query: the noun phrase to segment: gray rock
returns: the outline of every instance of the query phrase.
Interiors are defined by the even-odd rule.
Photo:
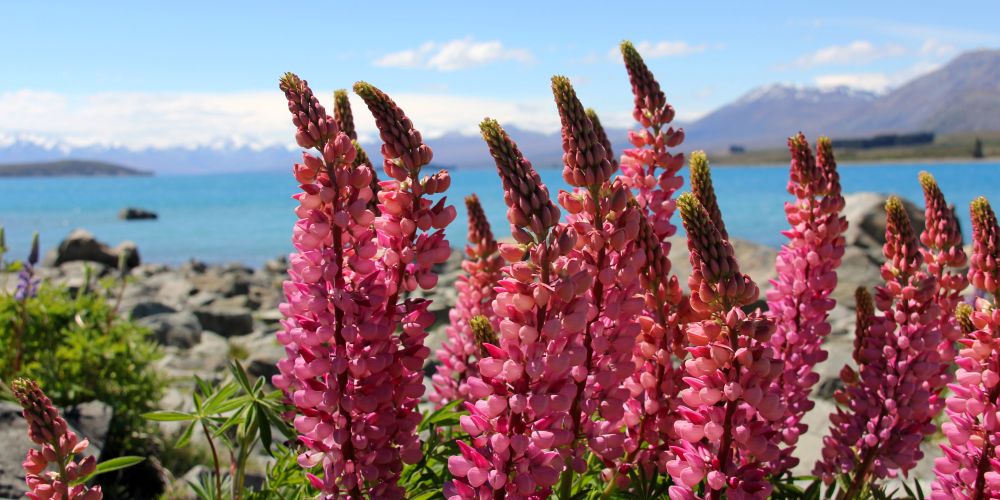
[[[246,357],[242,361],[248,373],[256,377],[264,376],[268,380],[274,375],[278,373],[276,363],[286,356],[284,348],[277,340],[273,333],[265,332],[256,332],[252,334],[228,339],[235,350],[246,352]]]
[[[215,381],[224,377],[226,373],[226,367],[229,360],[229,344],[225,338],[210,331],[204,331],[201,337],[201,342],[185,352],[179,352],[166,355],[160,364],[168,376],[179,378],[189,378],[196,375],[207,381]]]
[[[74,294],[79,290],[85,288],[92,290],[96,288],[100,277],[106,274],[109,268],[102,264],[95,262],[74,261],[61,264],[58,268],[61,277],[54,280],[57,283],[65,286],[69,289],[70,293]]]
[[[132,305],[129,314],[132,319],[136,320],[158,314],[169,313],[175,313],[177,310],[160,302],[149,300],[136,303]]]
[[[838,303],[853,309],[855,300],[854,295],[857,287],[862,286],[870,289],[877,284],[882,282],[880,267],[883,260],[877,260],[865,248],[856,246],[847,246],[845,250],[841,265],[837,271],[838,277],[838,284],[832,295]]]
[[[191,284],[199,291],[215,293],[227,297],[231,297],[248,294],[250,290],[250,274],[245,272],[233,270],[227,271],[221,270],[217,268],[211,268],[203,274],[197,274],[190,277]]]
[[[137,323],[150,329],[159,343],[163,345],[184,348],[189,348],[199,343],[202,338],[203,329],[198,317],[188,311],[170,313],[168,312],[155,314],[141,318]]]
[[[889,195],[869,192],[845,194],[845,208],[843,213],[848,222],[848,228],[844,235],[848,246],[858,246],[880,255],[882,246],[885,241],[886,216],[884,207]],[[903,199],[903,203],[914,227],[914,231],[918,234],[922,231],[924,223],[924,216],[923,209],[909,200]]]
[[[176,309],[183,309],[186,305],[189,299],[196,291],[189,281],[178,273],[174,272],[167,272],[152,277],[147,280],[145,285],[153,290],[153,294],[156,300],[160,301]]]
[[[97,240],[93,234],[83,229],[76,229],[61,242],[58,248],[46,255],[46,265],[53,266],[58,266],[66,262],[78,261],[97,262],[117,269],[120,255],[124,255],[126,268],[130,269],[139,265],[140,261],[138,250],[135,244],[131,242],[123,242],[113,249]]]
[[[213,331],[227,337],[246,334],[253,331],[253,317],[250,309],[243,307],[229,307],[214,305],[197,309],[194,313],[204,329]]]
[[[158,214],[152,211],[135,207],[126,207],[119,211],[118,218],[124,220],[154,220],[158,218]]]

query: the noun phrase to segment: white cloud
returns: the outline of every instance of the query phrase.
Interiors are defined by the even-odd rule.
[[[940,68],[942,64],[921,61],[895,73],[879,73],[881,72],[829,74],[816,76],[814,80],[817,86],[824,88],[830,88],[843,86],[875,92],[884,92],[903,84],[912,79]]]
[[[661,41],[655,42],[643,41],[634,45],[644,59],[654,59],[680,56],[704,52],[708,49],[708,45],[704,44],[691,44],[685,41]],[[621,57],[620,47],[616,46],[608,50],[608,57],[618,61]],[[595,62],[591,56],[585,59],[585,62]],[[718,45],[717,48],[722,48],[722,45]]]
[[[921,55],[943,57],[950,55],[956,52],[957,48],[953,45],[939,41],[938,39],[932,38],[927,38],[921,46],[919,52]]]
[[[534,60],[532,53],[526,49],[510,48],[506,47],[499,41],[476,41],[471,38],[464,38],[441,43],[435,42],[427,42],[416,48],[387,54],[374,61],[375,65],[380,67],[421,68],[443,71],[451,71],[479,66],[498,61],[515,61],[528,64]]]
[[[797,59],[791,66],[799,68],[807,68],[825,65],[840,64],[851,64],[855,65],[866,64],[879,59],[904,55],[907,51],[905,47],[895,44],[876,45],[864,40],[859,40],[845,45],[835,45],[823,48]]]
[[[35,138],[37,143],[48,140],[76,146],[113,145],[136,149],[167,147],[227,147],[237,145],[260,147],[277,145],[294,147],[294,131],[284,98],[276,91],[220,93],[167,93],[123,92],[74,95],[32,90],[0,92],[0,142],[14,136]],[[549,97],[525,100],[498,99],[451,95],[443,92],[390,93],[425,136],[431,138],[450,132],[477,134],[479,122],[486,116],[529,130],[548,133],[558,131],[561,123]],[[357,127],[362,140],[376,140],[374,122],[363,103],[352,94],[352,104]],[[318,89],[316,94],[328,104],[331,91]]]

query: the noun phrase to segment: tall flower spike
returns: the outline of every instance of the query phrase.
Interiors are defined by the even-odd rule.
[[[335,137],[338,132],[336,122],[328,116],[324,108],[315,96],[305,80],[300,79],[297,75],[288,72],[279,80],[279,87],[284,93],[288,101],[288,108],[292,115],[292,120],[297,129],[296,136],[297,143],[302,147],[308,149],[317,147],[321,149],[327,141]]]
[[[422,140],[421,134],[413,128],[413,124],[389,96],[377,88],[365,82],[357,82],[353,89],[365,102],[375,119],[376,125],[383,143],[382,152],[386,174],[398,181],[402,181],[425,165],[429,164],[433,157],[432,151]]]
[[[586,113],[592,124],[598,139],[605,149],[607,159],[611,163],[612,171],[618,171],[618,162],[613,152],[612,145],[608,136],[595,110],[591,108],[587,108]]]
[[[991,294],[996,298],[1000,293],[1000,239],[1000,231],[995,214],[986,198],[980,196],[970,204],[970,209],[973,232],[973,253],[968,274],[968,279],[973,286]]]
[[[1000,441],[1000,422],[998,418],[1000,395],[1000,310],[987,299],[977,297],[974,310],[962,302],[956,309],[956,322],[964,333],[960,341],[961,349],[955,361],[958,366],[946,405],[947,421],[940,428],[949,442],[941,446],[943,455],[935,460],[936,479],[932,486],[931,498],[937,500],[956,498],[977,500],[1000,497],[1000,460],[995,453]],[[984,198],[977,198],[972,205],[974,236],[974,247],[969,273],[974,283],[982,283],[986,290],[991,290],[986,283],[995,273],[996,260],[1000,255],[996,246],[997,224],[989,205]]]
[[[572,192],[559,192],[559,201],[569,214],[566,219],[579,237],[574,256],[587,264],[587,271],[596,278],[587,294],[591,313],[584,330],[572,343],[581,344],[585,352],[584,362],[573,370],[576,392],[571,410],[571,431],[575,437],[570,453],[570,467],[563,473],[559,496],[569,498],[575,475],[586,470],[586,445],[608,465],[604,476],[613,477],[624,454],[624,436],[620,431],[629,394],[622,384],[632,374],[631,350],[639,330],[636,319],[642,308],[642,301],[638,298],[641,257],[631,243],[637,237],[640,212],[637,208],[627,206],[628,192],[623,183],[609,183],[614,166],[607,158],[608,150],[601,138],[602,132],[588,116],[567,79],[557,76],[552,79],[554,93],[562,124],[564,179],[577,188]]]
[[[688,323],[686,329],[691,358],[683,364],[688,375],[684,380],[687,386],[680,393],[682,403],[674,429],[681,441],[670,449],[674,456],[666,466],[675,483],[670,489],[671,498],[693,499],[695,490],[701,487],[709,499],[732,498],[764,499],[771,493],[771,486],[766,477],[766,464],[777,458],[779,436],[775,424],[786,412],[778,391],[773,388],[773,381],[782,371],[781,361],[773,359],[773,351],[767,343],[775,324],[758,311],[748,315],[741,308],[757,299],[757,286],[739,270],[730,245],[712,223],[709,215],[694,195],[687,193],[677,199],[686,232],[693,270],[689,284],[692,291],[692,306],[710,315],[709,319]]]
[[[881,269],[885,284],[876,288],[875,303],[879,311],[861,342],[856,383],[846,385],[836,399],[844,405],[831,418],[831,432],[824,440],[823,460],[816,465],[815,472],[829,484],[843,474],[847,483],[846,498],[854,498],[878,480],[911,470],[923,456],[919,446],[923,438],[935,431],[933,420],[943,407],[940,393],[945,381],[944,366],[938,348],[942,340],[940,329],[940,309],[935,302],[936,278],[923,270],[917,239],[901,201],[894,196],[886,202],[887,219],[884,251],[886,262]]]
[[[15,300],[22,302],[37,295],[38,288],[40,281],[36,277],[35,272],[35,268],[39,260],[39,235],[36,231],[32,236],[32,241],[28,257],[22,264],[21,270],[19,271],[17,284],[15,292]]]
[[[404,463],[420,461],[421,453],[416,431],[421,415],[415,410],[423,392],[422,367],[430,350],[422,343],[435,316],[428,311],[429,301],[418,299],[399,300],[406,293],[435,286],[437,279],[432,268],[448,259],[450,251],[442,230],[455,216],[454,208],[426,197],[446,191],[450,181],[446,171],[419,179],[420,168],[431,156],[402,112],[383,93],[366,84],[358,84],[359,92],[376,112],[382,136],[407,137],[406,149],[395,142],[382,152],[404,151],[410,164],[395,156],[386,155],[387,166],[402,179],[383,182],[379,194],[380,217],[368,210],[373,198],[372,173],[368,165],[355,163],[357,151],[345,132],[315,147],[323,152],[321,159],[307,154],[293,171],[303,190],[293,197],[299,202],[293,240],[296,252],[290,256],[289,279],[283,284],[287,302],[279,307],[285,318],[278,340],[285,345],[287,357],[278,363],[279,374],[271,379],[295,408],[294,425],[305,448],[298,461],[304,468],[323,467],[323,477],[307,474],[308,481],[327,498],[398,498],[404,494],[397,483]],[[313,95],[301,80],[297,93]]]
[[[669,254],[670,244],[666,239],[676,234],[676,227],[671,221],[675,206],[674,193],[683,185],[683,178],[677,174],[684,164],[684,154],[672,154],[667,150],[681,144],[684,139],[684,129],[674,129],[670,124],[674,117],[674,110],[667,102],[659,85],[632,44],[624,40],[621,48],[635,101],[634,117],[642,127],[641,131],[629,131],[629,139],[634,147],[625,151],[621,159],[621,174],[619,178],[633,191],[636,200],[652,224],[655,232],[662,242],[665,254]]]
[[[334,92],[334,115],[336,123],[341,132],[345,133],[348,137],[354,141],[358,139],[353,120],[353,116],[348,96],[347,91],[343,89],[339,89]]]
[[[512,235],[520,243],[525,244],[536,240],[525,231],[529,228],[539,240],[543,239],[550,229],[558,223],[560,215],[558,208],[552,202],[547,188],[542,182],[536,171],[496,120],[487,117],[480,125],[481,133],[495,161],[504,189],[504,198],[508,208],[507,217],[511,224]]]
[[[600,185],[607,181],[613,173],[613,166],[607,157],[609,152],[604,147],[593,124],[579,100],[568,78],[555,75],[552,79],[552,89],[562,123],[563,157],[563,178],[570,185],[580,187]]]
[[[809,398],[810,392],[820,378],[813,368],[828,357],[821,344],[832,329],[828,321],[829,312],[836,304],[830,296],[837,285],[837,269],[844,253],[847,222],[841,214],[844,204],[840,189],[835,161],[828,140],[821,139],[817,145],[819,164],[813,161],[809,144],[801,133],[788,140],[792,160],[787,191],[796,198],[785,203],[785,212],[790,228],[783,233],[790,239],[782,248],[776,260],[777,279],[771,281],[772,287],[767,293],[768,315],[776,320],[776,331],[769,341],[777,358],[784,362],[784,373],[775,382],[775,389],[780,392],[789,414],[779,423],[783,444],[781,457],[772,467],[771,475],[778,476],[798,465],[794,454],[799,437],[809,429],[801,420],[815,405]]]
[[[631,85],[635,103],[634,118],[645,127],[650,127],[657,123],[666,123],[671,122],[674,114],[673,108],[666,102],[666,98],[654,76],[649,70],[642,58],[631,42],[626,40],[622,42],[620,46]]]
[[[943,363],[949,368],[956,354],[955,344],[962,335],[954,315],[949,313],[962,301],[962,292],[968,285],[967,277],[960,269],[966,266],[967,258],[962,245],[963,241],[961,230],[954,211],[948,205],[934,178],[927,172],[921,172],[918,177],[924,192],[925,204],[925,227],[919,238],[925,247],[921,249],[929,273],[935,277],[939,286],[934,299],[941,311],[941,331],[943,338],[940,348]],[[947,368],[942,375],[950,379]]]
[[[450,323],[445,331],[447,337],[436,354],[440,364],[431,380],[436,391],[428,398],[440,407],[454,400],[470,401],[468,379],[478,375],[478,360],[484,356],[475,328],[475,321],[485,321],[488,328],[495,317],[491,304],[496,294],[495,287],[501,276],[502,259],[497,252],[497,243],[493,237],[491,229],[477,197],[473,194],[466,198],[469,228],[468,233],[469,244],[466,248],[466,257],[462,263],[464,274],[459,277],[455,286],[459,293],[455,306],[449,313]]]
[[[693,193],[710,216],[711,221],[724,239],[728,239],[728,234],[725,227],[717,200],[713,185],[707,156],[704,151],[696,151],[691,155],[690,162],[690,175],[691,189]]]
[[[41,448],[29,449],[25,460],[22,465],[26,473],[26,481],[29,491],[26,496],[33,500],[56,498],[72,500],[98,500],[102,498],[101,486],[88,487],[84,484],[72,485],[74,481],[92,474],[96,469],[97,463],[95,455],[81,460],[77,458],[85,451],[89,444],[87,439],[81,440],[68,426],[50,400],[33,380],[16,378],[11,385],[15,397],[23,409],[23,415],[27,422],[29,438]]]
[[[446,498],[543,498],[550,495],[566,463],[562,454],[575,439],[569,428],[570,410],[577,389],[570,371],[585,362],[585,350],[574,340],[586,329],[589,301],[585,295],[595,277],[574,254],[578,239],[572,227],[545,223],[538,217],[541,210],[557,222],[559,213],[533,168],[495,121],[487,119],[480,125],[503,180],[509,219],[514,230],[533,224],[523,214],[530,213],[538,229],[520,245],[501,244],[501,253],[508,259],[492,306],[499,323],[497,344],[482,344],[489,354],[478,362],[479,377],[468,380],[471,393],[477,403],[465,405],[470,414],[462,417],[460,423],[472,441],[459,443],[460,455],[449,457],[448,466],[455,479],[444,486]],[[538,209],[527,213],[533,202]]]

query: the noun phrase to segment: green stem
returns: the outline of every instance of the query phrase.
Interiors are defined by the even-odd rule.
[[[217,450],[213,439],[211,433],[205,420],[201,420],[201,424],[210,448],[212,454],[214,466],[215,486],[215,495],[217,499],[221,499],[222,495],[222,486],[220,461],[219,460]]]

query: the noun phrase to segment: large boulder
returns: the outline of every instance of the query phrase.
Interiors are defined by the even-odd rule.
[[[165,312],[152,314],[138,319],[137,323],[150,329],[158,342],[162,345],[184,348],[190,348],[201,342],[203,329],[198,317],[189,311]]]
[[[886,221],[885,204],[890,195],[879,193],[865,192],[845,194],[845,207],[843,213],[848,222],[848,228],[845,233],[846,245],[851,246],[858,246],[881,255],[882,247],[885,242]],[[923,230],[924,222],[924,213],[922,208],[907,199],[901,199],[913,225],[914,231],[918,234]]]
[[[75,229],[62,241],[58,247],[45,256],[45,264],[51,267],[55,267],[67,262],[77,261],[96,262],[112,268],[118,267],[120,257],[124,257],[125,264],[128,269],[136,267],[140,264],[140,257],[135,243],[126,241],[113,248],[102,242],[98,241],[94,235],[84,229]]]
[[[253,319],[252,312],[247,307],[221,306],[210,306],[196,309],[194,313],[203,328],[227,337],[247,334],[253,331]]]

